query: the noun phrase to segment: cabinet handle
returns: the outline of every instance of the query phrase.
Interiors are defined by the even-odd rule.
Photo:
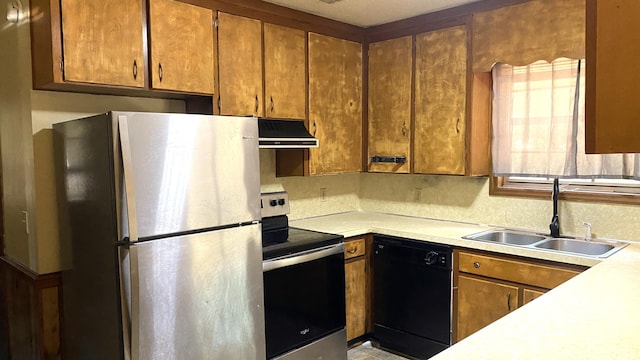
[[[258,115],[258,112],[259,102],[257,94],[255,97],[255,114]]]
[[[217,102],[218,114],[222,113],[221,112],[221,102],[220,95],[218,95]]]
[[[473,264],[474,268],[478,269],[480,267],[480,263],[478,262],[474,262]]]
[[[407,135],[406,121],[405,123],[404,121],[401,129],[402,135],[406,137]]]
[[[317,126],[315,121],[314,119],[313,126],[313,135],[315,138],[317,130]]]
[[[508,292],[507,297],[507,307],[509,313],[511,310],[510,302],[511,296],[511,292]]]
[[[137,62],[135,59],[133,62],[133,70],[132,68],[133,76],[134,80],[138,79],[137,78],[138,71]]]
[[[457,118],[455,127],[456,131],[456,134],[459,134],[460,132],[459,124],[460,122],[460,118]]]
[[[274,103],[272,95],[270,98],[270,111],[273,112],[274,110]]]
[[[159,63],[158,65],[158,69],[159,79],[161,83],[163,80],[163,71],[161,63]]]
[[[350,254],[352,254],[356,253],[357,249],[356,247],[352,248],[351,248],[346,251]]]

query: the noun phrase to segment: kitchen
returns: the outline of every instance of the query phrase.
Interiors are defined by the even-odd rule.
[[[63,259],[59,259],[59,247],[55,214],[55,193],[53,186],[50,126],[54,123],[114,109],[163,112],[184,112],[184,101],[133,97],[79,94],[31,90],[31,70],[25,65],[31,62],[29,51],[30,43],[28,26],[12,27],[2,33],[3,39],[12,51],[3,52],[2,60],[4,85],[2,91],[3,126],[2,130],[5,231],[5,253],[37,274],[52,274],[62,268]],[[262,150],[261,155],[262,191],[287,190],[291,197],[291,220],[348,211],[359,210],[532,229],[543,231],[547,228],[551,211],[550,198],[540,199],[515,198],[489,195],[489,180],[485,178],[445,176],[356,173],[306,177],[276,177],[276,155],[274,151]],[[633,240],[640,238],[634,222],[638,214],[635,206],[571,201],[561,201],[560,208],[563,224],[563,234],[583,234],[582,221],[589,221],[598,237]],[[25,225],[29,226],[29,232],[24,232]]]

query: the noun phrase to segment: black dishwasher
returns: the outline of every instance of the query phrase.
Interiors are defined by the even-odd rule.
[[[451,342],[452,248],[445,245],[385,236],[375,236],[373,244],[374,254],[373,262],[374,266],[374,337],[381,347],[420,359],[427,359],[450,346]]]

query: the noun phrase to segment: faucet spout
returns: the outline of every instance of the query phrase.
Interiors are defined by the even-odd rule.
[[[549,226],[550,230],[550,236],[556,238],[560,236],[559,222],[558,213],[558,205],[559,185],[559,181],[557,177],[554,179],[552,196],[553,202],[553,214],[551,222]]]

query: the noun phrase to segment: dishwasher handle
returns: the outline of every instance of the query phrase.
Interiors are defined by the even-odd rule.
[[[338,254],[344,253],[344,243],[340,243],[319,248],[301,252],[263,261],[263,272],[265,272],[285,267],[303,263]]]

